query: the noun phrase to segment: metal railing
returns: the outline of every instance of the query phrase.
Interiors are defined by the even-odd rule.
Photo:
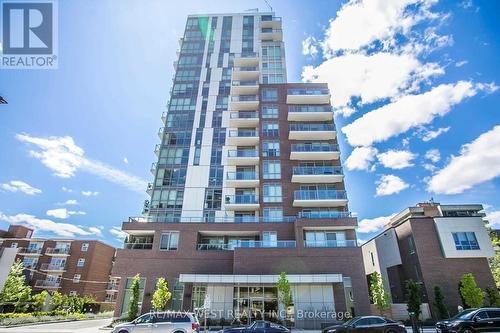
[[[239,195],[226,195],[224,200],[225,204],[257,204],[259,203],[258,196],[253,194],[243,194]]]
[[[357,242],[354,240],[304,240],[304,246],[307,247],[319,247],[323,248],[325,247],[329,248],[346,247],[357,247]]]
[[[293,175],[341,175],[343,174],[342,167],[338,166],[295,166],[297,167],[293,167]]]
[[[70,253],[70,248],[68,247],[66,248],[48,248],[45,250],[45,254],[48,255],[69,255]]]
[[[273,21],[280,22],[282,21],[282,18],[280,17],[272,16],[268,15],[270,16],[263,15],[262,17],[261,15],[261,21],[264,22],[269,22]]]
[[[131,249],[148,250],[152,249],[152,247],[153,243],[124,243],[124,248],[127,249]]]
[[[260,83],[258,81],[254,80],[235,80],[233,81],[232,82],[232,86],[256,86]]]
[[[250,119],[259,118],[258,113],[254,111],[241,111],[239,112],[231,112],[230,114],[230,118],[233,119]]]
[[[245,240],[239,240],[231,243],[213,244],[198,244],[198,250],[204,251],[217,250],[233,250],[237,248],[296,248],[296,241],[289,240],[283,241],[267,241]]]
[[[333,110],[331,106],[327,105],[293,105],[288,107],[288,112],[329,112],[333,113]]]
[[[325,143],[323,144],[292,144],[291,147],[291,151],[294,152],[339,152],[339,146],[336,144],[329,144]]]
[[[235,67],[233,68],[233,72],[244,72],[253,71],[257,71],[260,69],[256,66],[242,66],[240,67]]]
[[[231,96],[231,101],[234,102],[254,102],[259,101],[259,97],[256,95],[240,95],[236,96]]]
[[[106,290],[110,290],[114,291],[118,290],[118,284],[114,283],[108,283],[106,289]]]
[[[282,29],[268,28],[261,28],[261,33],[278,33],[282,32]]]
[[[18,254],[22,255],[25,254],[41,254],[42,250],[42,248],[33,248],[25,247],[22,247],[18,248]]]
[[[298,218],[307,219],[330,219],[343,218],[347,218],[351,217],[351,212],[331,211],[312,211],[310,212],[299,212],[298,217]]]
[[[292,89],[288,89],[287,92],[288,95],[328,95],[330,94],[329,89],[320,89],[322,88],[316,89],[306,89],[298,88],[294,88]]]
[[[258,136],[258,132],[254,130],[232,130],[230,131],[229,132],[229,137],[256,137]]]
[[[40,270],[45,271],[64,271],[66,265],[56,264],[44,263],[40,265]]]
[[[293,123],[289,125],[289,130],[292,131],[333,131],[336,129],[335,128],[334,124],[329,124],[303,123]]]
[[[150,215],[152,216],[129,217],[128,222],[131,223],[145,223],[149,222],[162,223],[292,223],[296,220],[296,216],[268,217],[244,216],[234,216],[212,217],[182,217],[172,216]]]
[[[294,200],[331,200],[347,199],[346,191],[342,190],[298,190],[294,192]]]
[[[258,174],[254,171],[239,171],[235,172],[227,172],[226,177],[227,180],[257,180],[259,179]]]
[[[256,150],[228,150],[228,157],[258,157],[259,155],[258,151]]]
[[[236,58],[254,58],[259,56],[260,55],[256,52],[244,52],[240,53],[237,53],[233,56]]]

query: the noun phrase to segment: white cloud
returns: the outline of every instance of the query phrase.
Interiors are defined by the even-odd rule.
[[[96,196],[100,193],[96,191],[81,191],[81,194],[88,197],[92,196]]]
[[[383,44],[389,45],[394,43],[395,34],[407,34],[414,25],[428,18],[436,18],[436,16],[427,10],[436,0],[402,0],[396,1],[374,0],[351,0],[342,7],[337,13],[337,17],[331,21],[326,33],[323,47],[326,54],[331,56],[339,51],[346,50],[358,50],[367,46],[378,40]],[[407,7],[413,6],[412,11]]]
[[[125,157],[123,160],[124,163],[127,164],[129,163],[128,158]]]
[[[434,163],[437,163],[440,159],[441,158],[440,151],[437,149],[431,149],[426,152],[425,157],[427,159]]]
[[[128,235],[126,232],[122,231],[120,227],[113,227],[108,231],[115,236],[116,236],[119,241],[123,241]]]
[[[500,175],[500,125],[497,125],[491,130],[482,134],[472,142],[462,146],[459,156],[452,156],[449,164],[435,174],[430,180],[428,184],[428,190],[435,193],[452,194],[457,194],[471,188],[475,185],[488,181]]]
[[[369,233],[378,231],[382,229],[386,224],[390,222],[391,218],[395,216],[397,214],[391,214],[393,215],[377,217],[372,219],[364,219],[359,222],[357,231],[361,233]]]
[[[377,184],[376,191],[376,196],[385,196],[395,194],[409,187],[409,185],[403,181],[400,177],[393,175],[382,175],[380,179],[375,183]]]
[[[397,169],[401,169],[413,166],[411,162],[417,155],[407,150],[389,150],[385,152],[378,154],[377,157],[380,162],[384,167],[388,168]]]
[[[77,200],[74,199],[71,199],[67,200],[67,201],[62,204],[64,205],[77,205],[79,204]]]
[[[25,134],[17,134],[16,138],[20,141],[36,146],[38,150],[30,150],[30,155],[38,159],[47,167],[53,171],[56,176],[64,178],[68,178],[73,177],[78,170],[85,171],[138,192],[143,193],[147,182],[137,177],[107,165],[99,161],[89,159],[85,157],[84,150],[75,144],[73,138],[69,137],[56,137],[52,136],[47,138],[35,137]]]
[[[496,211],[491,211],[486,213],[485,221],[486,220],[487,220],[492,229],[500,229],[500,211],[498,210]]]
[[[67,188],[63,186],[61,189],[63,191],[68,193],[72,193],[74,191],[71,189]]]
[[[469,62],[466,60],[462,60],[464,61],[459,61],[455,63],[456,68],[457,67],[461,67],[467,64]]]
[[[316,37],[310,36],[303,40],[302,43],[302,51],[303,55],[317,56],[315,55],[317,55],[319,51],[317,46],[317,42],[315,38]]]
[[[89,231],[99,237],[100,237],[104,236],[102,234],[102,230],[100,228],[96,227],[88,227]]]
[[[65,223],[57,223],[51,220],[47,219],[40,219],[32,215],[22,213],[10,216],[4,214],[0,211],[0,220],[13,224],[17,224],[24,225],[31,228],[35,229],[35,232],[50,232],[63,237],[73,237],[76,235],[90,235],[90,233],[81,228],[71,224]]]
[[[87,213],[80,211],[74,211],[68,210],[65,208],[59,208],[57,209],[47,210],[46,214],[48,215],[46,216],[50,216],[61,219],[66,219],[73,215],[84,215]]]
[[[421,129],[417,135],[423,140],[421,141],[427,142],[438,137],[440,135],[445,133],[449,131],[450,127],[442,127],[444,128],[439,128],[436,130],[431,130],[424,128]]]
[[[421,83],[433,76],[444,74],[443,69],[434,63],[422,64],[415,56],[408,54],[395,54],[382,52],[371,55],[357,54],[350,54],[328,59],[317,67],[307,66],[303,68],[302,77],[303,81],[318,82],[327,82],[332,92],[331,99],[332,105],[342,113],[353,114],[352,104],[352,97],[359,97],[359,104],[368,104],[388,98],[393,98],[408,90],[412,91]],[[345,106],[350,108],[344,110]]]
[[[349,170],[368,170],[374,160],[377,153],[377,149],[372,147],[355,147],[351,154],[344,163],[345,167]]]
[[[434,165],[429,163],[425,163],[422,165],[424,169],[431,172],[435,172],[438,168]]]
[[[13,180],[6,183],[0,184],[0,188],[7,191],[14,192],[21,192],[28,195],[34,195],[42,193],[42,190],[41,190],[30,185],[22,181],[17,180]]]
[[[485,91],[490,92],[495,91],[498,87],[493,84],[489,84],[473,83],[469,81],[460,81],[453,84],[442,84],[425,93],[414,95],[407,95],[402,97],[398,100],[367,113],[350,124],[342,128],[342,132],[346,134],[348,142],[354,146],[369,146],[377,142],[381,142],[407,131],[412,128],[430,123],[435,117],[444,115],[449,112],[452,106],[459,103],[466,98],[474,96],[480,91]]]

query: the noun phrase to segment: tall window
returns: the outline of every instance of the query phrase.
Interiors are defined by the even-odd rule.
[[[79,283],[81,278],[81,274],[74,274],[73,281],[73,283]]]
[[[262,94],[262,101],[269,101],[274,102],[278,100],[278,90],[276,89],[263,89]]]
[[[273,137],[278,137],[279,135],[279,126],[277,122],[264,122],[262,126],[262,132],[264,136]]]
[[[269,222],[282,221],[283,217],[283,209],[280,207],[265,207],[263,210],[263,221],[265,222]]]
[[[455,232],[457,233],[452,233],[455,244],[456,250],[479,250],[480,248],[476,237],[474,232]]]
[[[274,141],[264,141],[262,144],[262,156],[267,157],[279,157],[280,155],[280,144],[278,140]]]
[[[263,202],[282,202],[282,189],[281,184],[273,183],[271,184],[264,184],[263,187],[263,194],[264,192]]]
[[[83,258],[79,258],[77,262],[77,267],[84,267],[85,263],[85,259]]]
[[[276,247],[277,245],[277,232],[273,231],[262,232],[262,240],[263,246],[268,247]]]
[[[278,118],[278,107],[275,105],[269,105],[267,106],[263,106],[262,109],[262,118],[266,119],[273,119]]]
[[[281,164],[280,160],[264,160],[263,163],[263,178],[266,179],[281,179]]]
[[[205,194],[205,201],[204,208],[206,209],[210,209],[217,210],[221,209],[222,191],[222,189],[207,188]]]
[[[179,236],[179,232],[170,232],[166,233],[162,233],[160,240],[160,250],[177,250],[178,246]]]
[[[83,252],[87,252],[89,248],[89,243],[82,243],[81,247],[81,251]]]

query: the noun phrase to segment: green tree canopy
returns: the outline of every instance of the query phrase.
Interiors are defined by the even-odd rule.
[[[292,297],[290,284],[287,278],[287,276],[285,272],[281,272],[276,285],[278,293],[278,298],[280,303],[282,303],[285,307],[289,307],[292,303],[293,302]]]
[[[383,315],[383,313],[391,308],[390,298],[389,293],[385,290],[384,283],[383,279],[380,273],[375,272],[371,274],[370,281],[370,296],[373,303],[379,311],[380,315]]]
[[[481,289],[477,285],[474,277],[472,273],[468,273],[463,275],[460,282],[460,286],[459,291],[464,303],[464,308],[478,308],[483,306],[484,302],[484,295]]]
[[[128,311],[127,318],[130,321],[134,320],[137,316],[139,311],[139,306],[138,306],[140,294],[140,276],[141,275],[137,274],[132,278],[131,291],[130,302]]]
[[[48,295],[49,295],[47,291],[45,290],[42,291],[32,296],[32,300],[33,310],[36,311],[42,311],[43,307],[45,304],[47,300]]]
[[[151,302],[154,311],[162,311],[166,310],[167,304],[167,303],[171,298],[172,295],[168,288],[168,284],[165,278],[159,278],[156,285],[156,289],[153,295]]]
[[[412,313],[414,314],[416,319],[418,320],[420,316],[421,312],[421,307],[422,301],[420,293],[420,286],[413,280],[411,279],[406,281],[406,290],[408,297],[407,307],[408,313]]]
[[[31,292],[31,287],[26,284],[25,277],[23,273],[24,267],[23,263],[19,260],[18,260],[12,265],[4,285],[4,287],[0,294],[0,303],[3,307],[8,306],[13,306],[15,312],[21,312],[26,311],[29,305],[30,298]]]
[[[496,287],[488,287],[485,289],[488,300],[488,306],[495,307],[500,307],[500,295]]]
[[[449,317],[449,315],[447,307],[444,300],[444,296],[440,287],[438,286],[434,286],[434,304],[436,308],[438,313],[439,319],[445,319]]]

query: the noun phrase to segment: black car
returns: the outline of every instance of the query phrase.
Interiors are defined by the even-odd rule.
[[[370,333],[407,333],[405,326],[401,323],[394,321],[384,317],[374,316],[362,316],[353,318],[343,324],[330,326],[323,329],[322,333],[359,333],[363,332]]]
[[[442,321],[436,323],[436,331],[439,333],[462,333],[485,332],[500,332],[500,308],[481,308],[477,309],[468,309],[461,312],[449,319]]]
[[[220,331],[222,333],[290,333],[290,330],[283,326],[273,323],[267,321],[257,320],[259,321],[254,321],[251,325],[247,326],[231,328],[227,328]]]

